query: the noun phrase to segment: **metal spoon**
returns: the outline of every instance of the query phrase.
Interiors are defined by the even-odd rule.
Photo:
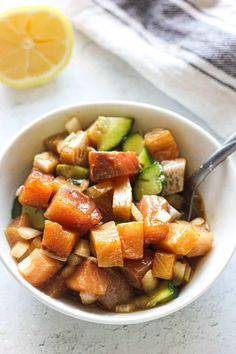
[[[194,196],[198,187],[214,169],[230,155],[236,151],[236,132],[228,138],[222,145],[219,149],[218,149],[202,164],[199,167],[188,179],[185,185],[184,194],[185,200],[185,204],[184,209],[186,220],[190,221],[192,213],[193,204]]]

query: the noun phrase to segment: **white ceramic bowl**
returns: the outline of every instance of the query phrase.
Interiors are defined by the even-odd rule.
[[[165,316],[178,310],[189,304],[199,297],[213,282],[223,270],[230,258],[236,246],[235,232],[236,228],[235,208],[236,192],[236,172],[230,158],[222,164],[207,178],[200,190],[205,203],[207,220],[214,235],[214,247],[210,253],[201,260],[190,283],[182,290],[178,298],[157,308],[126,314],[119,314],[104,312],[98,309],[79,306],[70,302],[51,298],[32,286],[21,277],[17,270],[16,264],[10,255],[9,246],[3,231],[10,219],[11,208],[16,189],[24,180],[31,168],[33,156],[43,149],[42,141],[47,137],[63,130],[66,119],[74,114],[78,114],[84,129],[94,121],[98,115],[115,116],[130,116],[135,118],[137,128],[144,132],[157,127],[165,127],[171,130],[176,138],[181,151],[181,155],[186,157],[188,162],[188,171],[192,171],[214,151],[220,144],[203,129],[175,113],[158,107],[130,102],[96,102],[66,107],[47,113],[27,126],[14,138],[0,158],[0,192],[1,200],[0,227],[1,231],[0,244],[0,256],[4,264],[11,274],[40,301],[52,308],[67,315],[83,320],[99,323],[110,324],[128,324],[149,321]]]

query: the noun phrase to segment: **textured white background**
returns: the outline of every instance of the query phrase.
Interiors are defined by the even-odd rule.
[[[66,317],[39,303],[10,276],[0,263],[0,354],[77,353],[98,354],[102,353],[113,354],[167,354],[171,353],[180,354],[234,354],[236,350],[236,257],[235,255],[224,272],[208,292],[193,304],[175,314],[163,319],[144,324],[128,326],[109,326],[90,324]],[[0,84],[0,149],[4,147],[12,136],[26,123],[51,109],[67,104],[85,101],[98,100],[118,99],[133,100],[156,104],[164,107],[171,108],[206,127],[201,121],[175,102],[171,100],[148,83],[129,67],[118,59],[102,50],[80,34],[76,34],[76,45],[72,59],[66,70],[53,81],[45,86],[24,91],[17,91]]]

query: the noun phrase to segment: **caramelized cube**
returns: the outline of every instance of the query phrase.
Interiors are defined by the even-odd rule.
[[[139,171],[139,165],[136,153],[134,152],[119,152],[121,151],[103,152],[91,151],[89,154],[90,177],[94,182],[108,179],[121,176],[131,176],[136,175]]]
[[[79,235],[76,232],[68,230],[62,227],[60,224],[46,220],[45,223],[45,227],[44,231],[42,244],[42,248],[50,252],[54,253],[60,257],[65,258],[67,258],[70,254],[75,245],[77,239]]]
[[[41,249],[34,249],[32,253],[26,258],[18,264],[18,269],[21,275],[30,283],[34,286],[40,288],[44,286],[46,282],[50,280],[62,267],[62,263],[45,255]]]
[[[95,252],[98,262],[98,267],[106,267],[123,266],[123,259],[122,254],[121,243],[117,228],[114,222],[115,221],[111,221],[95,228],[91,230],[91,234],[90,239],[92,248]]]
[[[58,158],[51,152],[45,152],[35,155],[33,164],[34,168],[38,168],[40,170],[45,173],[54,173],[55,170],[57,165],[59,162]]]
[[[46,211],[45,217],[52,221],[54,221],[69,229],[76,230],[81,234],[88,232],[91,227],[95,225],[100,221],[102,217],[100,211],[96,207],[93,201],[87,196],[80,192],[75,188],[67,186],[62,186],[58,191],[54,197],[50,205]]]
[[[159,161],[166,160],[174,159],[178,157],[179,155],[179,150],[175,140],[172,134],[169,130],[165,129],[159,129],[157,128],[150,132],[145,135],[145,140],[144,138],[145,146],[147,147],[151,154],[154,159]]]
[[[19,200],[21,204],[29,205],[36,208],[43,208],[41,209],[47,208],[50,199],[54,189],[53,185],[53,181],[54,177],[50,174],[46,174],[37,170],[33,170],[29,176],[24,184],[24,186],[21,191],[19,196]]]
[[[131,222],[127,223],[122,223],[117,225],[117,229],[120,237],[122,250],[123,258],[130,259],[139,259],[143,257],[143,245],[144,241],[143,228],[143,222]]]
[[[158,242],[166,237],[168,233],[169,229],[168,223],[163,222],[159,220],[158,215],[162,210],[168,210],[168,202],[163,198],[158,196],[152,195],[146,195],[142,197],[142,198],[138,206],[143,216],[144,220],[144,237],[145,243],[151,243],[158,244]]]
[[[88,138],[87,133],[83,131],[80,131],[76,133],[72,132],[64,141],[61,145],[60,150],[60,159],[63,164],[86,166],[87,166],[88,160],[88,154],[87,150],[88,146]]]
[[[114,180],[113,207],[113,213],[115,220],[120,221],[129,221],[131,217],[132,199],[132,191],[130,183],[128,177],[119,177]]]
[[[105,269],[100,269],[92,260],[87,259],[77,266],[75,272],[66,279],[66,284],[71,290],[75,291],[80,292],[80,291],[97,295],[104,295],[107,289],[109,281],[109,277]]]
[[[174,266],[176,259],[176,255],[168,253],[162,252],[156,252],[154,258],[153,264],[152,271],[153,276],[156,277],[163,279],[172,279]]]

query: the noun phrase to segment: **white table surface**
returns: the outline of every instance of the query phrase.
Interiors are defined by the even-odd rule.
[[[110,326],[91,324],[67,317],[48,308],[36,300],[14,280],[0,263],[0,354],[6,354],[71,353],[82,354],[86,353],[97,354],[103,353],[116,354],[167,354],[171,353],[180,354],[232,354],[236,352],[236,257],[235,255],[223,273],[207,293],[194,303],[179,312],[162,319],[143,324],[124,326]],[[133,100],[156,104],[176,111],[199,123],[205,125],[195,116],[156,89],[126,64],[98,47],[80,34],[76,34],[76,45],[72,59],[68,67],[52,82],[44,86],[23,91],[17,91],[0,84],[0,150],[4,147],[15,133],[28,122],[47,111],[67,104],[85,101],[118,99]]]

